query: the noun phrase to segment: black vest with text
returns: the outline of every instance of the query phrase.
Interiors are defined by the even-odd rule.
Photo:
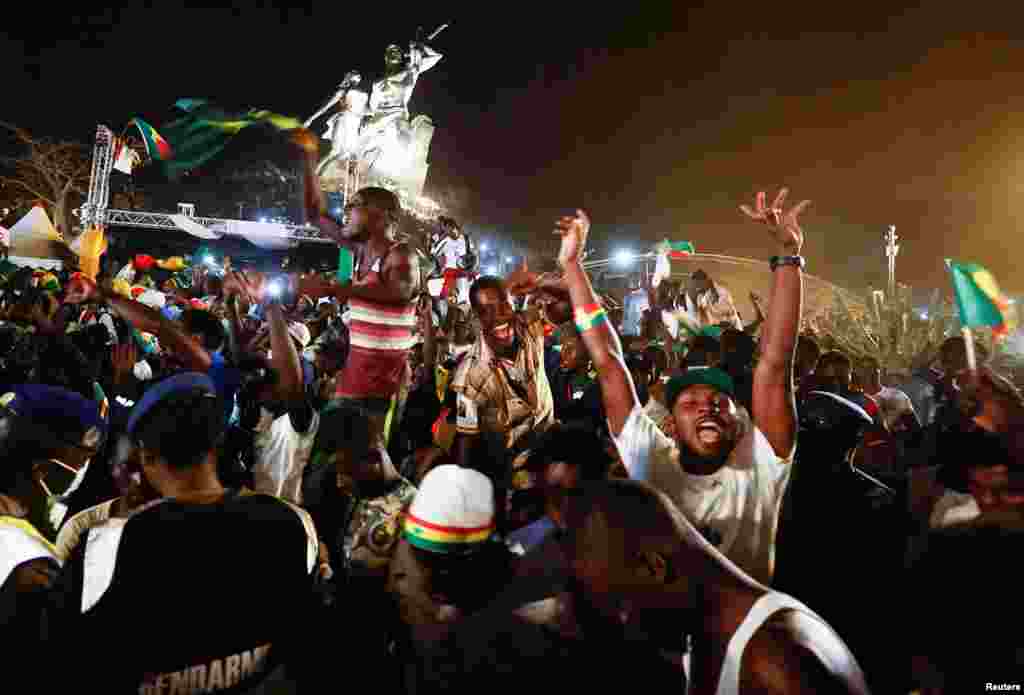
[[[68,648],[84,661],[75,678],[84,677],[101,692],[153,695],[249,692],[279,666],[296,664],[304,659],[301,639],[308,636],[317,605],[313,590],[317,559],[317,537],[308,513],[270,495],[231,491],[216,504],[184,504],[169,498],[146,506],[127,519],[114,519],[89,530],[65,565],[64,590]]]

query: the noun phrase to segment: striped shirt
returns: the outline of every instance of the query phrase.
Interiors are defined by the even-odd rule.
[[[410,351],[415,342],[413,331],[417,323],[416,306],[413,301],[403,305],[386,304],[354,298],[349,298],[349,320],[350,350],[348,359],[338,378],[336,396],[348,398],[389,398],[397,393]],[[353,275],[353,286],[360,287],[376,286],[382,283],[380,270],[384,258],[393,250],[394,246],[377,259],[363,278],[359,277],[358,267]]]

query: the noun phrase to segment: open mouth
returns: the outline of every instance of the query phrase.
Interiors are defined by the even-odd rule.
[[[723,439],[724,433],[724,429],[721,424],[713,420],[704,420],[698,424],[696,429],[697,437],[701,442],[710,444],[719,442]]]
[[[513,338],[513,330],[511,324],[507,322],[496,325],[492,330],[492,335],[501,342],[510,342]]]

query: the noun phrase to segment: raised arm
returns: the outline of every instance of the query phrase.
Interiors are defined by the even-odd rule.
[[[95,282],[77,272],[70,282],[66,293],[65,302],[71,304],[77,304],[93,301],[106,302],[119,316],[138,330],[156,335],[163,347],[182,358],[189,369],[205,372],[210,369],[212,362],[211,356],[203,346],[186,335],[179,326],[165,317],[159,312],[136,301],[123,298],[115,293],[101,288]]]
[[[343,226],[326,214],[326,206],[316,170],[319,154],[319,138],[306,129],[298,129],[292,137],[292,142],[303,151],[303,204],[306,221],[319,229],[321,233],[343,247],[352,248],[353,244],[345,233]]]
[[[620,341],[609,320],[605,319],[597,296],[581,263],[590,225],[589,219],[584,211],[578,210],[576,216],[561,218],[556,224],[556,233],[562,236],[562,242],[558,260],[564,271],[564,278],[584,341],[598,374],[602,390],[604,406],[612,435],[619,436],[631,412],[639,402],[630,374],[624,363]]]
[[[753,388],[753,417],[755,425],[763,432],[778,457],[789,459],[794,449],[797,425],[793,381],[793,363],[799,328],[802,306],[803,281],[801,265],[781,264],[774,270],[771,302],[764,326],[760,360],[755,370]],[[744,205],[740,207],[749,218],[767,225],[779,248],[779,255],[783,257],[799,257],[805,237],[798,223],[798,215],[810,202],[805,200],[784,213],[781,207],[785,201],[788,189],[782,189],[769,209],[765,204],[765,192],[757,194],[755,209]]]
[[[303,374],[298,352],[289,334],[287,322],[282,306],[277,303],[266,303],[265,314],[269,329],[271,354],[270,367],[279,375],[273,391],[275,400],[292,406],[302,402],[305,394]],[[264,274],[255,273],[240,280],[246,295],[253,301],[265,301],[267,294],[267,278]]]

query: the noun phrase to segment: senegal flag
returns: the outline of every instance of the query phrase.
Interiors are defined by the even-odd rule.
[[[665,239],[659,247],[658,252],[666,255],[671,259],[680,259],[695,254],[695,249],[693,243],[688,241],[674,242]]]
[[[1000,290],[993,275],[980,265],[969,263],[958,263],[947,259],[946,263],[951,273],[955,297],[962,326],[972,328],[989,326],[996,337],[1003,337],[1016,330],[1016,316],[1013,304],[1009,300]]]
[[[695,248],[692,242],[685,241],[681,242],[672,242],[666,239],[655,247],[657,257],[654,275],[652,279],[653,284],[656,288],[662,280],[671,277],[671,269],[670,260],[679,260],[687,257],[695,253]]]
[[[149,124],[139,118],[133,118],[128,125],[133,125],[139,130],[144,142],[148,156],[155,161],[165,161],[171,158],[173,152],[170,144]]]
[[[180,99],[175,103],[176,108],[186,113],[183,117],[161,126],[161,131],[173,147],[174,157],[164,164],[170,178],[176,178],[188,171],[199,167],[210,161],[226,148],[231,139],[245,128],[256,125],[267,126],[279,131],[288,131],[300,128],[302,124],[296,119],[260,109],[253,109],[240,113],[227,111],[203,99]]]

